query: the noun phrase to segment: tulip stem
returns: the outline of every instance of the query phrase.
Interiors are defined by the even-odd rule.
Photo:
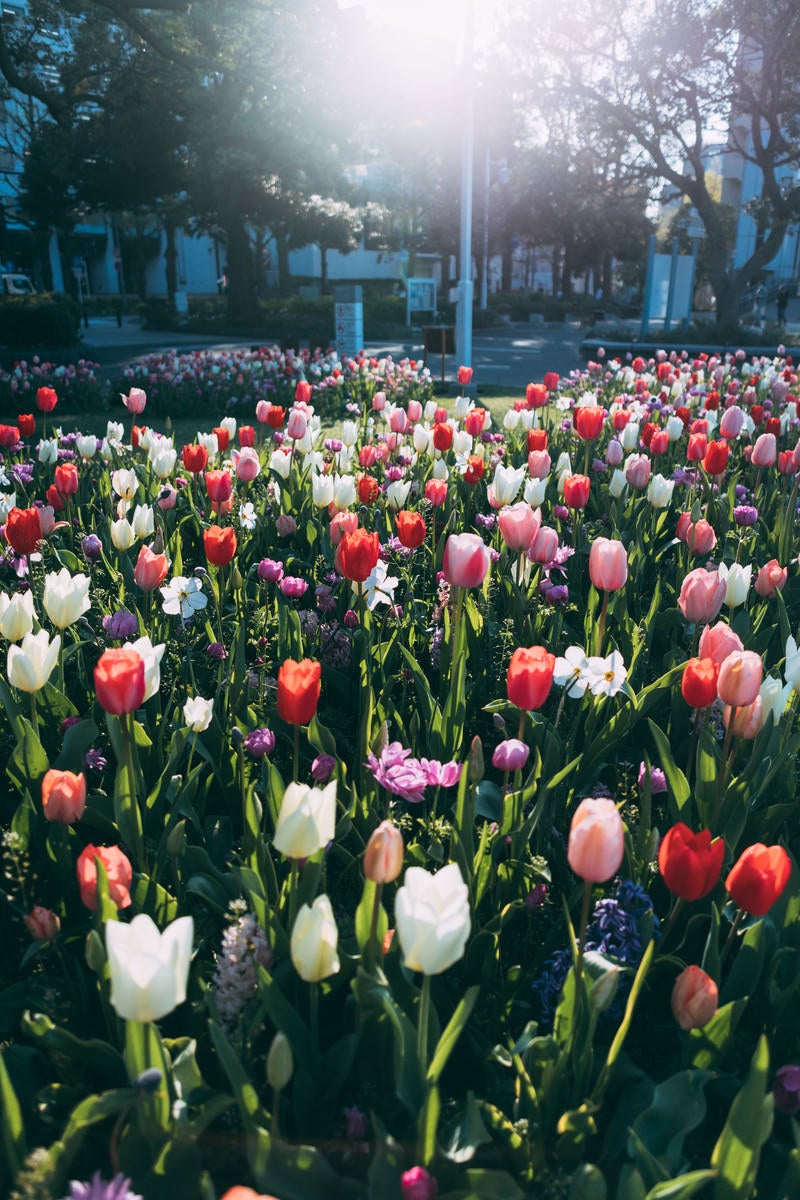
[[[588,880],[584,880],[584,892],[580,919],[578,953],[576,968],[576,974],[579,979],[582,974],[586,935],[588,924],[591,901],[592,889],[592,883]]]
[[[678,897],[673,906],[666,923],[662,931],[660,941],[662,950],[674,927],[677,919],[683,907],[684,903],[683,897]]]
[[[424,975],[420,993],[417,1038],[417,1049],[420,1074],[423,1086],[426,1080],[428,1067],[428,1046],[430,1007],[430,992],[431,980],[429,975]]]
[[[596,645],[596,653],[599,657],[602,653],[603,641],[610,593],[606,589],[603,592],[603,599],[600,616],[597,628]]]
[[[375,886],[369,936],[367,947],[367,966],[369,970],[378,963],[379,956],[379,948],[377,934],[381,905],[383,886],[383,882],[378,882]]]
[[[289,906],[288,933],[290,937],[295,923],[297,907],[297,895],[299,879],[299,873],[298,860],[292,857],[291,864],[289,902]]]
[[[722,751],[722,758],[716,810],[712,829],[714,833],[716,824],[720,816],[723,802],[729,779],[735,750],[733,734],[733,729],[738,706],[732,706],[723,744]]]
[[[298,724],[293,724],[293,731],[294,736],[293,747],[293,780],[299,783],[299,743],[300,729]]]
[[[730,952],[737,934],[746,914],[744,909],[739,908],[722,951],[720,959],[720,969],[723,967]]]
[[[312,1064],[313,1072],[316,1075],[321,1053],[319,1026],[319,982],[311,982],[309,999],[310,1019]]]
[[[38,714],[35,691],[34,692],[29,693],[31,716],[31,722],[34,733],[38,739]]]

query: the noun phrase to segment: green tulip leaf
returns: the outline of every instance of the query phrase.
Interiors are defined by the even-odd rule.
[[[2,1143],[5,1150],[6,1160],[13,1176],[18,1173],[27,1154],[27,1146],[21,1108],[4,1061],[3,1052],[0,1050],[0,1126],[2,1130]]]
[[[711,1166],[716,1169],[715,1200],[747,1200],[752,1194],[756,1179],[761,1149],[772,1128],[773,1100],[771,1092],[766,1091],[769,1066],[769,1050],[766,1037],[762,1035],[757,1044],[746,1082],[733,1101],[724,1127],[712,1153]]]
[[[658,1183],[647,1192],[645,1200],[687,1200],[716,1177],[716,1172],[709,1169],[701,1169],[684,1174],[672,1180]]]
[[[687,1046],[687,1057],[692,1066],[697,1069],[715,1069],[719,1067],[725,1053],[730,1049],[732,1036],[747,1006],[747,996],[721,1007],[704,1027],[690,1030]]]

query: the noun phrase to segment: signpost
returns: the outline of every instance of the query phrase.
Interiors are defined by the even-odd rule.
[[[434,314],[437,307],[437,290],[435,280],[428,278],[409,278],[406,283],[406,324],[411,326],[411,313],[421,311]]]
[[[360,285],[336,287],[334,308],[335,324],[335,342],[337,353],[341,356],[354,356],[362,350],[364,345],[363,322],[363,308],[362,289]]]

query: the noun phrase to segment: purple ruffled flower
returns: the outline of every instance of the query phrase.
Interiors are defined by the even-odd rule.
[[[282,562],[277,561],[269,558],[265,558],[258,563],[257,572],[259,579],[265,582],[279,582],[283,577],[284,571]]]
[[[757,523],[758,517],[758,510],[755,506],[747,505],[737,505],[733,510],[734,519],[737,525],[743,527],[752,527]]]
[[[132,637],[138,632],[138,621],[135,615],[124,607],[102,618],[102,626],[108,637],[114,640],[124,640]]]
[[[411,751],[403,748],[400,742],[392,742],[383,749],[379,757],[368,753],[367,764],[377,783],[392,793],[411,803],[421,803],[425,797],[425,789],[428,785],[428,773],[419,761],[411,756]]]
[[[427,773],[429,786],[449,788],[456,785],[460,779],[463,765],[453,760],[443,764],[438,760],[430,760],[422,758],[419,763]]]
[[[245,736],[243,745],[246,752],[255,758],[262,759],[273,752],[276,740],[273,732],[266,728],[261,728],[252,731]]]
[[[311,769],[312,778],[316,784],[323,784],[327,783],[333,773],[337,761],[335,757],[327,754],[319,754],[313,761]]]
[[[667,784],[665,774],[660,768],[653,766],[650,770],[650,787],[651,795],[661,794],[667,792]],[[646,778],[646,765],[643,760],[640,764],[638,776],[638,787],[643,790]]]
[[[130,1190],[130,1180],[119,1173],[107,1183],[97,1171],[90,1182],[70,1181],[70,1189],[69,1196],[64,1200],[142,1200],[141,1195]]]
[[[299,599],[304,595],[309,585],[305,580],[299,577],[285,576],[280,582],[279,586],[282,593],[285,597],[292,599]]]

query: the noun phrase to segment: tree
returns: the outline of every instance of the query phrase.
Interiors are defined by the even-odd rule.
[[[635,170],[642,160],[647,169],[688,199],[705,227],[708,268],[720,323],[735,323],[741,293],[775,255],[791,222],[800,216],[800,140],[797,136],[800,87],[800,11],[795,0],[642,0],[583,0],[572,7],[568,28],[554,19],[541,30],[548,41],[549,97],[569,95],[582,109],[583,119],[601,134],[610,130],[626,136],[628,161]],[[757,204],[761,231],[747,260],[735,265],[730,227],[709,184],[709,131],[724,124],[730,130],[724,151],[729,179],[736,179],[737,160],[757,165],[763,183]]]

